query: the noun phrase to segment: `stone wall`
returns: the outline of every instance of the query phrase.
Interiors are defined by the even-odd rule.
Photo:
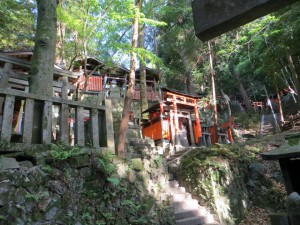
[[[200,203],[209,206],[218,216],[221,224],[228,225],[232,225],[237,224],[247,215],[248,211],[251,207],[257,207],[267,209],[271,212],[284,211],[284,203],[286,194],[282,188],[282,177],[280,171],[279,165],[274,162],[271,167],[265,165],[263,161],[254,159],[245,153],[244,157],[242,150],[234,152],[227,148],[222,148],[222,145],[218,145],[211,149],[196,149],[188,155],[183,158],[179,167],[173,167],[175,177],[181,185],[186,187],[188,191],[192,193],[193,197],[198,199]]]
[[[173,224],[173,215],[166,196],[161,193],[168,179],[165,163],[159,156],[143,160],[137,159],[127,163],[107,153],[102,156],[96,155],[96,153],[84,153],[69,155],[53,150],[48,154],[44,153],[43,161],[40,156],[37,164],[35,157],[21,157],[11,158],[2,156],[0,162],[0,224],[11,225],[16,224],[20,225],[25,224],[37,225],[58,224],[95,225],[106,224]]]

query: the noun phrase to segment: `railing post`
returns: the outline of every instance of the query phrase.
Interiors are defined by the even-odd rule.
[[[42,143],[45,144],[51,144],[52,132],[52,102],[45,101],[44,103],[43,114],[42,121],[43,119],[42,128]]]
[[[62,99],[67,99],[68,97],[68,80],[67,76],[63,76],[62,81],[61,95]]]
[[[25,106],[24,124],[23,137],[23,142],[29,144],[31,143],[32,139],[32,134],[33,122],[34,104],[34,100],[32,99],[26,99]]]
[[[12,64],[10,63],[5,63],[4,67],[2,71],[0,83],[0,88],[7,88],[9,80],[10,73],[12,69]]]
[[[76,144],[80,146],[84,146],[85,144],[85,140],[84,131],[85,133],[84,126],[84,108],[82,107],[78,107],[76,108],[75,125],[76,126],[75,133],[75,140]]]
[[[68,122],[69,116],[69,106],[65,104],[63,104],[61,105],[60,116],[60,141],[64,144],[69,144],[69,126]]]
[[[100,136],[99,132],[100,128],[99,130],[99,114],[98,109],[92,109],[91,111],[92,117],[91,115],[92,129],[92,133],[93,147],[98,148],[99,148],[99,134]]]
[[[0,81],[0,88],[6,89],[8,85],[10,73],[12,69],[12,64],[10,63],[5,63],[4,66],[5,67],[1,70],[0,71],[1,78]],[[0,100],[0,109],[4,108],[2,107],[4,103],[4,98],[1,97]]]
[[[106,134],[107,140],[107,146],[111,152],[111,153],[115,154],[115,145],[114,136],[113,125],[112,108],[111,100],[107,99],[104,100],[105,110],[105,122],[106,130],[107,136]]]
[[[6,96],[4,105],[3,118],[1,134],[1,140],[4,141],[10,142],[12,131],[12,126],[14,110],[15,97],[13,96],[8,96],[10,95]]]

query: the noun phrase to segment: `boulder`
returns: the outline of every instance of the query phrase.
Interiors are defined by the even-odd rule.
[[[20,169],[20,165],[19,164],[16,160],[15,158],[1,157],[0,160],[0,171],[12,169]]]

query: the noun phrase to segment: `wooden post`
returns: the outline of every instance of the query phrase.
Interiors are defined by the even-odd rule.
[[[191,145],[194,146],[195,144],[194,133],[194,129],[193,128],[191,115],[189,112],[188,124],[189,122],[189,129],[190,133],[189,131],[191,140]]]
[[[8,85],[10,73],[12,68],[12,64],[10,63],[6,63],[5,62],[4,67],[2,70],[0,82],[0,88],[2,88],[6,89]],[[4,102],[4,98],[2,97],[0,97],[0,113],[2,110]]]
[[[67,99],[68,97],[68,80],[67,76],[63,76],[62,81],[61,95],[62,99]]]
[[[99,148],[100,145],[99,140],[99,114],[97,109],[92,109],[91,112],[92,116],[91,114],[92,128],[92,135],[93,147],[98,148]]]
[[[76,108],[75,125],[76,126],[75,133],[75,143],[80,146],[84,146],[85,144],[84,127],[84,108],[82,107],[78,107]]]
[[[162,146],[164,149],[164,120],[163,115],[164,113],[163,104],[162,102],[158,103],[160,104],[160,115],[161,129],[162,127],[161,132],[162,130],[161,138]]]
[[[3,120],[1,134],[1,141],[5,141],[10,142],[12,130],[12,125],[14,110],[15,97],[14,96],[10,96],[8,95],[5,100],[3,116]]]
[[[175,136],[174,145],[179,144],[179,138],[178,134],[179,126],[178,115],[177,104],[175,95],[173,95],[173,102],[174,118],[175,134]]]
[[[174,115],[173,110],[170,110],[170,118],[171,132],[171,136],[173,147],[175,146],[175,135],[174,120]],[[174,151],[170,151],[170,155],[174,154],[175,153]]]
[[[197,100],[195,100],[194,103],[194,109],[195,119],[197,130],[198,128],[200,132],[199,133],[201,138],[202,134],[202,129],[201,127],[199,115],[197,107]]]
[[[45,144],[51,144],[52,132],[52,102],[45,101],[44,104],[42,120],[43,121],[42,132],[42,143]]]
[[[69,106],[67,104],[63,104],[61,105],[60,114],[60,141],[65,144],[69,144],[69,125],[68,121],[69,117]]]
[[[31,144],[32,140],[32,136],[33,122],[34,102],[34,100],[32,99],[26,99],[25,106],[24,124],[23,137],[23,143],[30,144]]]
[[[0,83],[0,88],[5,88],[3,89],[7,88],[9,80],[10,75],[12,68],[12,64],[10,63],[5,63],[4,67],[2,71]]]
[[[107,147],[111,152],[111,153],[115,154],[115,148],[114,135],[113,124],[112,109],[111,100],[107,99],[104,100],[105,110],[105,122],[107,142]]]

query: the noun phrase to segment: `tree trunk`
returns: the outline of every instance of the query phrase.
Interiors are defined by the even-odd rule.
[[[197,62],[195,65],[192,65],[190,60],[187,55],[184,51],[183,49],[177,49],[177,51],[181,58],[184,66],[185,74],[185,84],[184,91],[185,91],[190,94],[195,94],[195,88],[193,82],[193,77],[192,70],[197,66]]]
[[[141,113],[147,109],[148,109],[147,89],[146,78],[146,63],[142,60],[144,59],[140,59],[140,98],[141,118],[145,118],[146,119],[148,118],[146,114],[143,114]],[[139,42],[139,48],[145,48],[144,25],[141,24],[139,27],[139,34],[138,38]],[[143,3],[140,3],[140,7],[142,4]],[[141,9],[140,10],[141,12]]]
[[[211,42],[209,40],[208,42],[209,53],[210,65],[210,73],[211,79],[212,91],[213,107],[214,123],[215,126],[219,125],[218,124],[217,106],[216,94],[215,83],[215,73],[213,67],[213,59],[211,46]]]
[[[188,93],[192,95],[195,95],[196,94],[195,89],[194,83],[193,80],[193,75],[191,71],[187,72],[186,87]]]
[[[54,62],[55,58],[56,36],[57,14],[56,16],[57,0],[37,0],[38,13],[36,34],[35,37],[35,45],[32,60],[32,65],[31,70],[29,76],[29,89],[31,93],[40,94],[45,96],[52,97],[53,93],[53,82]]]
[[[282,106],[281,98],[278,88],[277,84],[274,85],[276,85],[276,89],[278,101],[279,109],[280,117],[280,121],[282,125],[284,122],[284,116]]]
[[[117,153],[119,157],[125,157],[125,153],[126,135],[128,128],[129,114],[130,114],[132,99],[133,94],[134,90],[135,78],[136,56],[135,49],[137,47],[138,33],[139,12],[140,4],[140,0],[136,0],[135,5],[136,9],[134,21],[133,26],[132,47],[130,57],[131,57],[130,64],[130,71],[129,75],[128,88],[126,92],[124,103],[123,113],[122,114],[122,118],[119,131],[119,138],[117,150]]]
[[[297,104],[300,105],[300,85],[298,75],[292,58],[291,54],[288,54],[287,57],[288,65],[292,75],[292,79],[297,93]]]
[[[234,77],[236,80],[237,81],[239,90],[245,104],[246,110],[247,112],[248,110],[248,112],[253,110],[251,102],[248,96],[246,91],[243,86],[242,82],[241,82],[239,73],[236,71],[233,72]]]

